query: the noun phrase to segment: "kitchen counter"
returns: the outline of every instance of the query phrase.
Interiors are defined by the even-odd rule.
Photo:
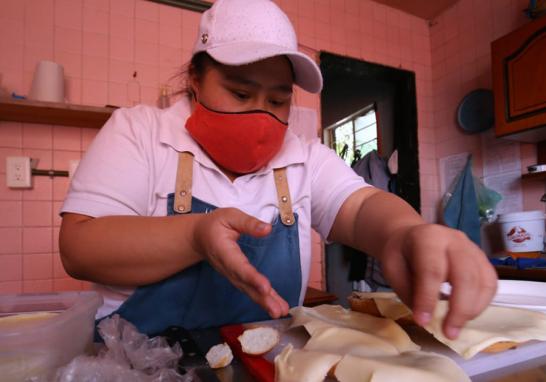
[[[197,367],[199,368],[193,369],[202,382],[254,382],[254,380],[246,370],[241,362],[235,356],[232,362],[228,367],[214,370],[207,367],[205,362]],[[224,342],[220,334],[219,329],[201,329],[190,331],[190,335],[200,352],[204,356],[211,346]]]
[[[513,381],[522,382],[542,382],[546,381],[546,355],[523,363],[513,365],[476,376],[471,380],[474,382],[509,382]]]
[[[495,266],[499,279],[521,280],[534,281],[539,281],[546,282],[546,269],[542,268],[518,269],[514,267],[504,266]]]
[[[511,381],[524,382],[542,382],[546,381],[546,355],[540,357],[478,375],[472,377],[472,382],[507,382]],[[214,370],[207,367],[205,363],[197,370],[197,374],[203,382],[253,382],[255,381],[246,370],[240,361],[235,357],[232,364],[225,368]],[[197,345],[202,354],[206,354],[209,348],[214,345],[223,342],[218,329],[207,329],[203,330],[194,330],[189,333]]]

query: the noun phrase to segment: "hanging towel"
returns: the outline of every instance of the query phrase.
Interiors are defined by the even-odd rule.
[[[462,231],[475,243],[480,247],[480,221],[478,205],[474,185],[472,170],[472,159],[470,155],[466,164],[459,176],[455,187],[444,208],[443,213],[444,222],[448,226]]]
[[[384,278],[379,261],[365,253],[349,247],[344,246],[345,253],[348,253],[350,257],[349,280],[357,282],[364,281],[371,291],[375,291],[379,288],[388,288],[389,286]],[[352,169],[359,175],[369,184],[385,191],[389,191],[392,181],[391,175],[388,168],[386,159],[381,158],[377,150],[372,150],[361,159],[353,164]]]
[[[385,159],[381,158],[377,150],[373,150],[368,153],[360,160],[354,163],[352,167],[355,172],[362,177],[363,177],[366,183],[370,184],[385,191],[389,191],[389,184],[391,177]]]

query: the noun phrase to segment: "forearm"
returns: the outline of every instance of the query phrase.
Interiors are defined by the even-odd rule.
[[[65,214],[60,233],[60,246],[61,258],[67,272],[74,277],[100,283],[124,286],[142,285],[157,282],[203,259],[194,249],[193,234],[197,223],[203,214],[195,214],[184,216],[159,217],[117,216],[101,217],[96,219],[74,214]]]
[[[330,239],[360,250],[376,257],[380,256],[386,242],[395,235],[406,228],[425,223],[418,213],[402,199],[392,194],[377,189],[365,188],[356,192],[349,197],[340,209],[331,232]]]

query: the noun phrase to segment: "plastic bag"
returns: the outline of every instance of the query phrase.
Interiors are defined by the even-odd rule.
[[[502,195],[495,191],[486,187],[480,179],[474,176],[473,175],[474,186],[479,210],[479,214],[482,219],[488,222],[492,222],[495,217],[495,210],[497,205],[502,199]]]
[[[495,191],[485,186],[481,179],[472,174],[472,178],[474,189],[474,193],[476,197],[476,201],[478,208],[478,213],[481,222],[492,222],[495,218],[496,213],[495,212],[497,205],[502,199],[502,195]],[[441,204],[443,212],[444,211],[454,193],[458,183],[465,171],[465,166],[449,186],[447,192],[443,195]],[[472,156],[469,155],[468,162],[472,162]]]
[[[182,350],[178,342],[171,348],[163,337],[148,338],[145,334],[139,333],[135,326],[123,319],[118,314],[101,321],[98,326],[98,330],[105,343],[105,348],[96,357],[84,356],[77,357],[64,367],[58,370],[54,380],[58,382],[122,382],[126,381],[137,382],[169,382],[173,381],[192,382],[197,380],[193,373],[189,373],[182,376],[176,372],[178,360],[182,355]]]

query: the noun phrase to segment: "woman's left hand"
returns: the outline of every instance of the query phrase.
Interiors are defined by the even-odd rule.
[[[448,313],[443,323],[443,331],[447,337],[454,339],[467,321],[474,318],[485,309],[496,292],[497,282],[496,272],[481,249],[466,237],[461,231],[434,224],[420,224],[398,229],[386,242],[380,257],[384,274],[387,280],[398,295],[413,311],[414,318],[418,324],[423,325],[428,323],[438,299],[438,293],[442,282],[449,281],[452,287]]]

